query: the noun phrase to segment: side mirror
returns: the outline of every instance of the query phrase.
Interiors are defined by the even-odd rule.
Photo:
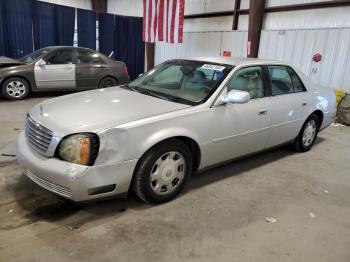
[[[38,66],[42,66],[46,65],[46,62],[42,59],[41,59],[37,61],[36,64]]]
[[[249,93],[245,91],[235,90],[231,90],[222,100],[223,104],[227,104],[236,103],[241,104],[249,102],[250,98],[250,94]]]

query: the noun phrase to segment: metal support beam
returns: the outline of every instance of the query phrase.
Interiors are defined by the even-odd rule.
[[[248,35],[247,56],[250,57],[256,58],[258,55],[260,36],[263,22],[265,6],[265,0],[250,0],[249,11],[249,18]]]
[[[232,30],[236,30],[238,29],[239,17],[239,13],[237,12],[240,8],[241,0],[235,0],[235,3],[233,15],[233,21]]]
[[[92,10],[97,11],[95,12],[106,13],[107,11],[107,0],[91,0]]]
[[[146,71],[148,71],[154,67],[154,63],[155,47],[155,43],[145,43],[146,51]]]

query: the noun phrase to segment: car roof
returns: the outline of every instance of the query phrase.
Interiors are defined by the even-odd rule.
[[[93,51],[97,51],[89,48],[82,47],[72,46],[48,46],[41,49],[52,49],[50,50],[65,48],[80,49],[84,49]]]
[[[287,65],[287,64],[280,61],[263,59],[252,58],[232,57],[227,57],[219,56],[217,57],[197,57],[186,59],[187,60],[199,61],[217,63],[222,64],[226,64],[235,66],[239,65],[260,64],[282,64]]]

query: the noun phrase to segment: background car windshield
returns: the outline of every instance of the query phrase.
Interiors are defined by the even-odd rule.
[[[165,97],[171,101],[194,105],[204,102],[217,88],[232,68],[232,66],[207,62],[176,60],[164,63],[151,70],[130,83],[130,87],[133,87],[140,91],[149,91]]]
[[[49,52],[50,49],[48,48],[44,48],[35,51],[19,59],[19,61],[21,61],[28,64],[31,63],[36,60],[43,55]]]

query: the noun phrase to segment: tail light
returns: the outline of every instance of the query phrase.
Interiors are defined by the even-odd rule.
[[[127,76],[129,76],[127,66],[125,64],[124,70],[124,74]]]

